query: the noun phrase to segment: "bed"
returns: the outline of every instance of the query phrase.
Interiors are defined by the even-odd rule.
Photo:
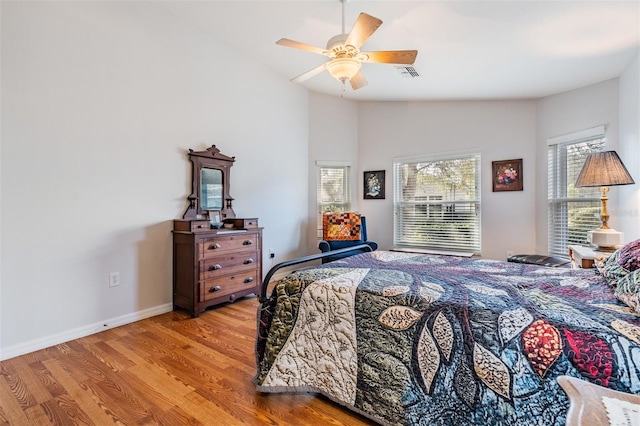
[[[597,270],[555,268],[483,259],[383,251],[356,255],[291,273],[273,283],[269,298],[266,293],[272,273],[265,278],[259,311],[256,353],[258,370],[254,380],[257,390],[264,393],[317,392],[382,425],[564,425],[570,401],[556,380],[560,376],[572,377],[625,393],[640,394],[640,314],[617,293],[615,284],[631,276],[604,265],[620,255],[612,256]],[[632,281],[625,290],[638,284]]]

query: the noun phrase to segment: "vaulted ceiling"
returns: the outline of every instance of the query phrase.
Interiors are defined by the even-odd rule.
[[[618,77],[640,48],[640,1],[397,1],[351,0],[345,4],[345,31],[349,32],[359,13],[364,12],[382,20],[383,24],[364,44],[363,51],[415,49],[419,51],[414,67],[419,77],[406,77],[392,64],[364,64],[362,70],[369,84],[355,92],[347,84],[345,89],[325,71],[301,84],[312,91],[359,100],[434,100],[538,98]],[[210,34],[237,51],[253,58],[289,80],[327,61],[326,56],[276,45],[277,40],[284,37],[323,48],[331,37],[342,32],[342,3],[338,0],[256,1],[156,1],[157,6]],[[226,62],[221,57],[221,66],[233,67],[233,63]]]

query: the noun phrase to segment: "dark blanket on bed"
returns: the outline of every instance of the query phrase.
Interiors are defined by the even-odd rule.
[[[569,401],[555,379],[561,375],[569,375],[616,390],[640,394],[640,316],[616,299],[612,290],[594,270],[575,270],[466,258],[378,251],[362,254],[294,273],[276,282],[271,299],[260,306],[257,351],[258,372],[254,380],[260,392],[318,392],[382,424],[423,425],[564,425]]]

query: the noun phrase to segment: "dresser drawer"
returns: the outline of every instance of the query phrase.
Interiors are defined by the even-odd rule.
[[[248,234],[244,233],[232,235],[215,237],[211,238],[206,238],[201,241],[200,254],[201,258],[209,258],[228,251],[255,251],[260,249],[258,235],[253,233]]]
[[[208,259],[200,261],[200,279],[204,280],[218,277],[232,273],[236,273],[240,271],[252,270],[255,269],[258,261],[258,252],[245,252],[225,254]]]
[[[210,231],[211,227],[209,221],[205,220],[174,220],[174,231],[189,232],[201,232]]]
[[[250,288],[258,286],[257,278],[259,269],[255,268],[254,269],[213,279],[202,281],[200,287],[200,297],[201,301],[204,301],[224,296]]]
[[[225,224],[232,224],[233,228],[244,229],[250,228],[254,228],[258,227],[258,218],[233,218],[231,219],[225,219]]]

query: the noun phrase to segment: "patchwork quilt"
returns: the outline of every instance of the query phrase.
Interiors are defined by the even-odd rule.
[[[359,213],[351,212],[327,212],[322,215],[323,221],[323,240],[330,241],[356,241],[361,239],[361,216]]]
[[[254,382],[260,392],[317,392],[383,425],[564,425],[569,400],[555,379],[564,374],[616,390],[640,395],[640,315],[618,301],[609,285],[593,270],[556,268],[469,258],[378,251],[361,254],[293,273],[275,283],[271,298],[261,305],[258,315],[257,361],[258,369]]]

